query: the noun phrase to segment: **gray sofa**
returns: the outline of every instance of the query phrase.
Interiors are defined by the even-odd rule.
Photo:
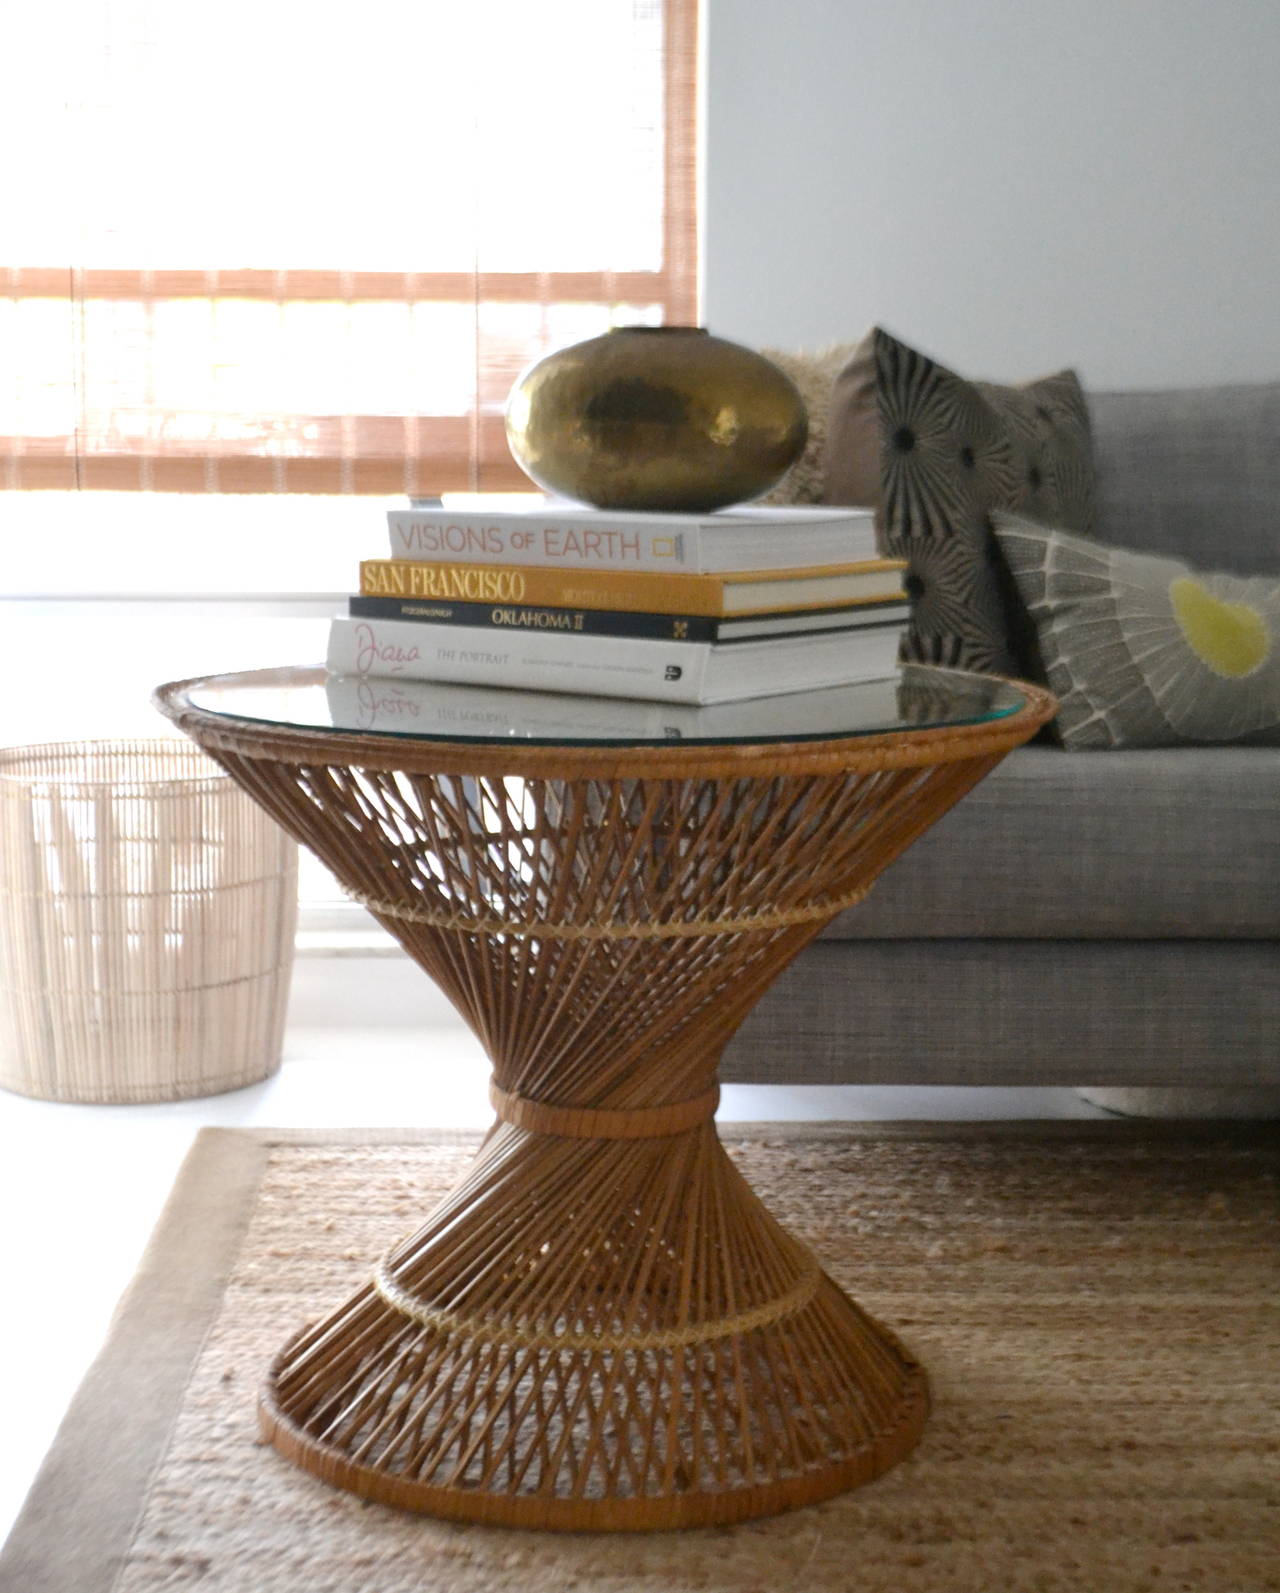
[[[1017,750],[881,878],[865,904],[840,916],[766,994],[726,1052],[721,1075],[739,1081],[1280,1089],[1280,746],[1235,746],[1071,753],[1041,742]],[[1179,554],[1202,568],[1280,576],[1280,390],[1280,385],[1095,395],[1090,398],[1099,486],[1099,540],[1117,545]]]

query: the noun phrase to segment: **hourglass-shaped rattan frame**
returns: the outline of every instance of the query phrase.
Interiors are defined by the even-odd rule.
[[[1051,697],[1028,685],[1018,713],[985,723],[783,744],[619,746],[438,741],[253,723],[196,708],[184,682],[159,691],[157,705],[321,859],[447,993],[491,1055],[496,1121],[465,1178],[414,1234],[389,1248],[363,1289],[283,1347],[259,1400],[262,1429],[282,1453],[326,1481],[382,1502],[454,1518],[535,1528],[627,1531],[732,1522],[816,1501],[871,1479],[903,1457],[919,1438],[929,1406],[925,1374],[899,1342],[827,1279],[815,1257],[771,1218],[724,1153],[713,1128],[718,1054],[765,988],[838,911],[861,898],[882,869],[1054,711]],[[253,684],[310,685],[323,674],[298,669],[237,677]]]

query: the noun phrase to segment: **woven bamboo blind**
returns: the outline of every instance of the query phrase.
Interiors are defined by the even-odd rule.
[[[287,0],[269,7],[232,0],[210,13],[134,0],[78,0],[72,27],[60,2],[23,15],[31,47],[0,111],[9,147],[27,151],[0,218],[0,483],[8,488],[397,494],[527,485],[506,448],[501,411],[513,380],[534,357],[620,321],[687,322],[695,318],[694,143],[696,0],[477,0],[465,7],[443,0],[367,0],[354,20]]]

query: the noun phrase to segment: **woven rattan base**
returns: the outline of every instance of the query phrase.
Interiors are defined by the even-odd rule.
[[[393,738],[226,718],[191,706],[182,687],[168,687],[160,704],[298,839],[309,844],[450,997],[492,1057],[498,1122],[465,1178],[419,1231],[390,1252],[361,1293],[290,1343],[272,1369],[261,1407],[265,1431],[281,1451],[325,1480],[377,1500],[457,1518],[530,1527],[625,1530],[733,1522],[823,1498],[875,1476],[908,1452],[928,1410],[924,1376],[900,1345],[822,1275],[813,1257],[774,1221],[729,1161],[714,1132],[716,1066],[723,1047],[776,975],[918,835],[1048,716],[1052,700],[1027,687],[1024,708],[1000,720],[794,744],[551,745]]]
[[[579,1141],[570,1147],[572,1170],[558,1169],[567,1142],[505,1125],[491,1136],[467,1179],[424,1228],[389,1257],[374,1284],[287,1346],[272,1368],[260,1407],[264,1432],[283,1454],[326,1481],[386,1503],[456,1519],[546,1529],[637,1530],[729,1523],[816,1501],[871,1479],[904,1456],[920,1435],[928,1405],[924,1374],[897,1341],[823,1276],[811,1255],[779,1228],[731,1166],[708,1123],[680,1135],[627,1141]],[[428,1303],[466,1294],[468,1281],[490,1271],[506,1280],[503,1309],[471,1315]],[[532,1196],[524,1222],[515,1205]]]

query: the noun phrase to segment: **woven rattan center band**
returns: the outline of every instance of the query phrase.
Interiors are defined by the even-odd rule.
[[[752,1332],[796,1313],[811,1301],[824,1274],[813,1257],[801,1255],[802,1269],[793,1284],[783,1295],[731,1316],[685,1323],[677,1327],[647,1331],[563,1330],[506,1322],[493,1315],[472,1316],[464,1312],[426,1306],[392,1279],[385,1260],[378,1266],[371,1283],[379,1296],[401,1314],[431,1329],[500,1344],[559,1350],[609,1351],[614,1352],[675,1349]]]
[[[719,1102],[718,1084],[699,1096],[678,1102],[637,1109],[600,1109],[558,1106],[507,1092],[491,1080],[489,1091],[490,1101],[502,1121],[533,1132],[571,1138],[622,1140],[666,1137],[686,1132],[714,1115]]]
[[[553,940],[574,941],[644,939],[675,939],[776,930],[831,917],[863,900],[870,887],[864,884],[844,893],[784,909],[748,911],[732,915],[691,919],[583,923],[509,919],[446,911],[380,899],[349,889],[349,897],[376,915],[445,930],[546,941]]]

